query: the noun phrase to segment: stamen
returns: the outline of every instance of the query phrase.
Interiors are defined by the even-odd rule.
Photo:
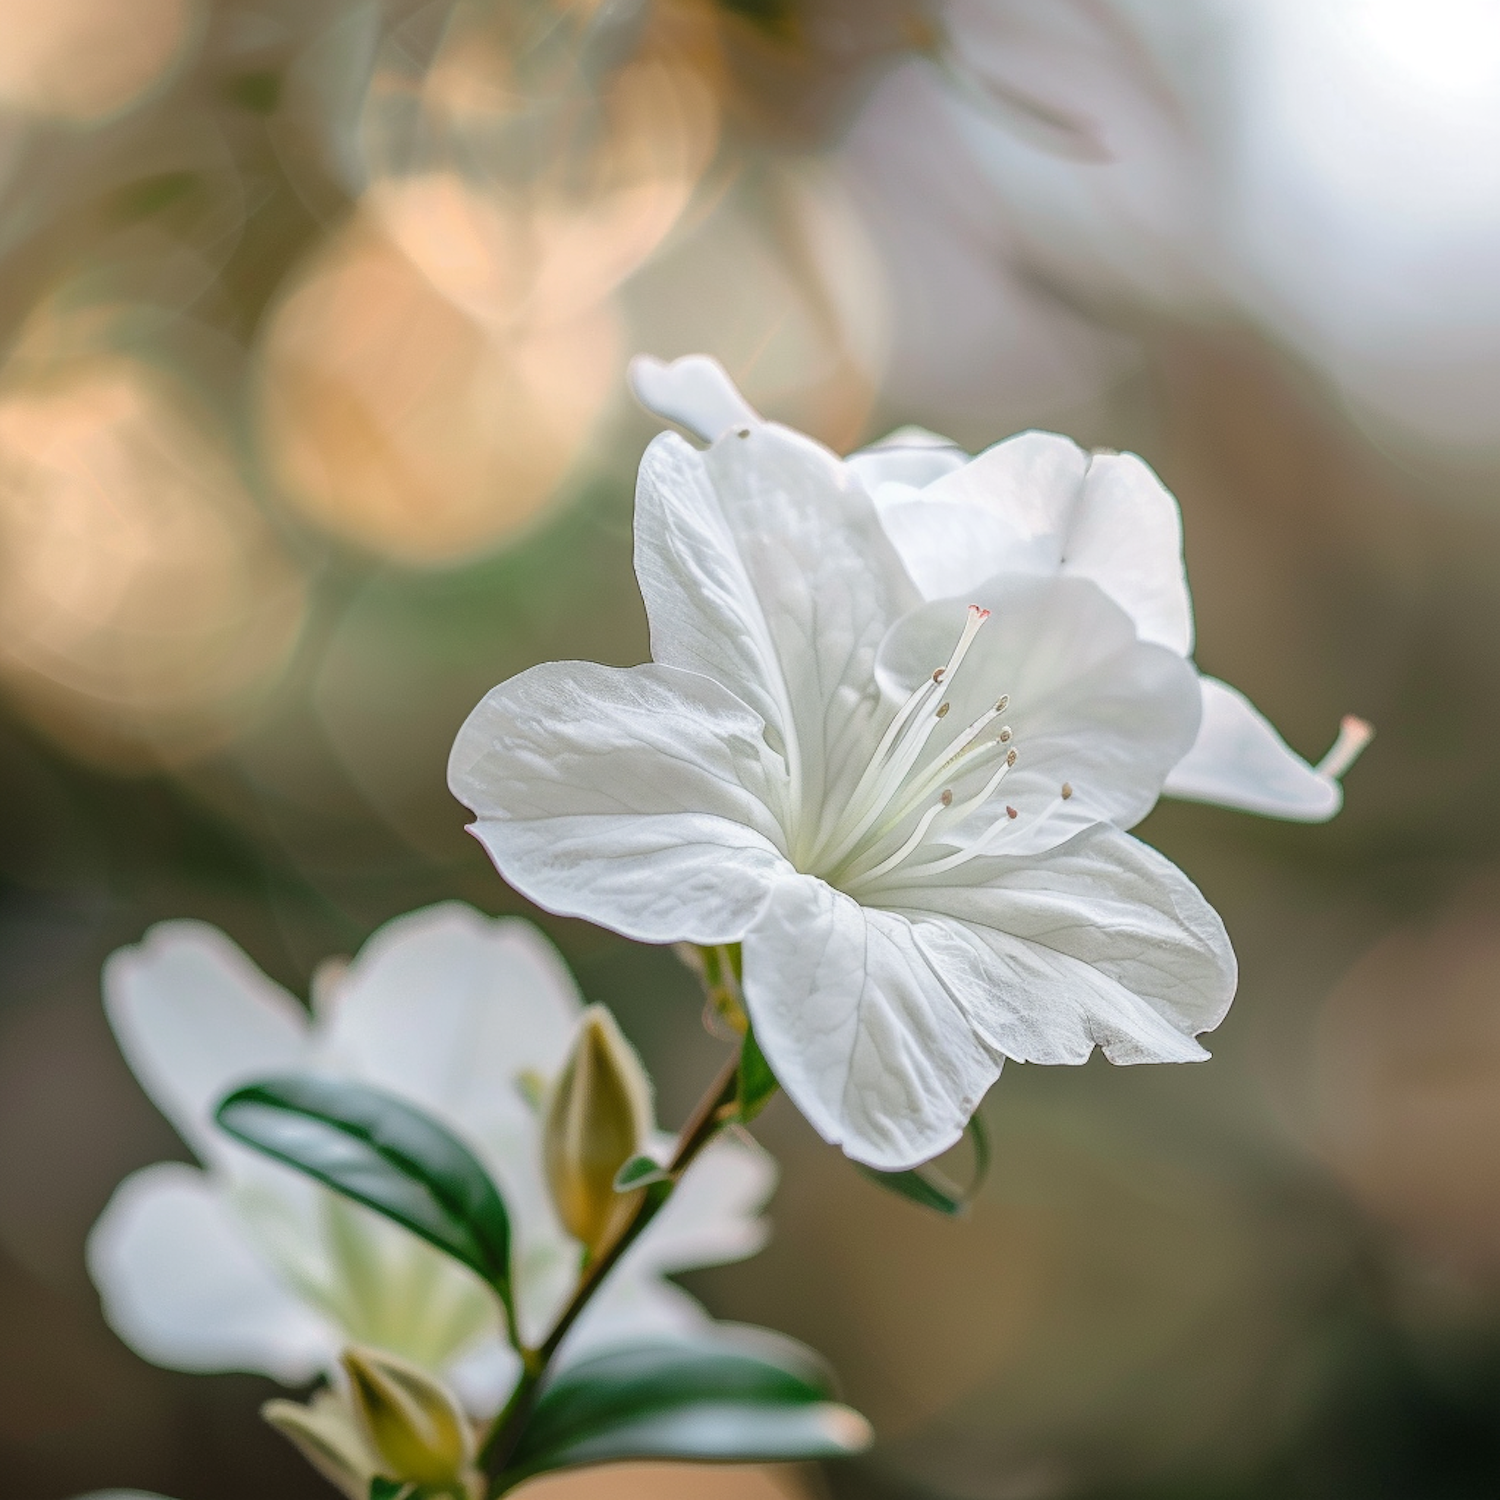
[[[945,791],[943,797],[923,814],[907,839],[897,850],[866,872],[860,872],[855,868],[845,878],[849,881],[870,881],[878,878],[903,862],[919,845],[936,817],[951,805],[952,797],[951,791]]]
[[[1015,765],[1016,753],[1013,749],[1004,762],[989,779],[979,792],[966,799],[956,810],[955,821],[960,822],[972,812],[983,805],[993,794],[1010,769]]]
[[[849,799],[848,810],[867,805],[846,835],[819,862],[832,867],[847,857],[874,824],[898,787],[916,762],[938,722],[949,712],[951,704],[945,700],[931,717],[920,718],[920,709],[929,700],[935,686],[951,677],[958,670],[980,628],[990,616],[990,610],[970,604],[964,629],[948,663],[911,697],[886,732]],[[904,810],[890,819],[898,822],[913,801],[928,794],[928,789],[907,799]]]
[[[1349,714],[1342,719],[1339,733],[1334,744],[1315,768],[1318,775],[1337,780],[1345,774],[1373,738],[1374,730],[1368,722]]]
[[[1073,788],[1069,782],[1063,782],[1061,789],[1061,797],[1065,800],[1070,799],[1073,794]]]
[[[946,873],[990,852],[992,845],[998,841],[998,836],[1009,827],[1015,815],[1007,805],[1005,818],[996,820],[984,835],[967,848],[934,862],[918,866],[909,873],[915,878],[925,879]],[[1043,821],[1060,807],[1062,799],[1055,799],[1034,822]]]
[[[1018,816],[1018,811],[1014,806],[1007,805],[1005,811],[1008,819],[1015,820]]]
[[[958,735],[946,738],[946,748],[922,767],[927,745],[952,708],[952,700],[941,695],[960,668],[991,611],[972,603],[949,660],[914,690],[890,721],[851,793],[811,854],[812,866],[836,885],[875,880],[901,865],[922,843],[937,818],[945,814],[958,821],[990,799],[1003,776],[1017,763],[1015,749],[1006,750],[1014,734],[1006,725],[997,738],[984,736],[985,728],[1009,706],[1009,695],[1002,695]],[[981,792],[956,805],[952,774],[966,775],[987,762],[993,771]],[[915,813],[915,822],[898,849],[882,857],[879,853]],[[997,769],[992,764],[997,753],[1004,757]]]
[[[857,804],[861,794],[876,777],[897,737],[931,696],[934,688],[941,680],[944,670],[940,667],[932,675],[931,679],[913,692],[888,726],[850,799],[850,806]]]
[[[912,787],[894,815],[898,820],[924,799],[938,785],[949,778],[949,774],[967,757],[995,747],[1009,738],[1009,731],[1003,731],[998,741],[979,742],[979,733],[1002,712],[1009,699],[1003,696],[995,705],[976,718],[954,741],[958,748]]]

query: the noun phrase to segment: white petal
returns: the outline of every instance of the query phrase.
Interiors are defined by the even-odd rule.
[[[458,1396],[466,1411],[481,1419],[489,1418],[500,1408],[513,1388],[521,1370],[521,1361],[508,1342],[498,1336],[485,1339],[467,1351],[443,1372],[444,1380]]]
[[[1068,524],[1082,492],[1090,459],[1073,441],[1054,434],[1027,432],[998,443],[903,499],[896,491],[885,494],[880,519],[914,581],[928,600],[967,596],[997,573],[1055,573],[1061,566]]]
[[[911,917],[921,954],[946,978],[951,992],[987,1044],[1020,1062],[1082,1063],[1097,1044],[1114,1063],[1198,1060],[1208,1055],[1192,1037],[1219,1024],[1232,999],[1237,975],[1234,956],[1221,920],[1183,873],[1154,850],[1119,830],[1100,825],[1042,857],[974,862],[957,872],[968,879],[945,888],[913,885],[885,898]]]
[[[1145,463],[1132,454],[1088,456],[1066,437],[1029,431],[1003,441],[914,495],[881,506],[881,520],[916,583],[928,599],[972,593],[989,575],[1002,572],[1055,572],[1092,579],[1131,616],[1142,639],[1187,655],[1192,647],[1192,614],[1183,561],[1180,514],[1175,500]]]
[[[980,577],[1000,571],[1054,571],[1061,564],[1071,522],[1084,490],[1090,457],[1071,440],[1058,434],[1028,431],[999,442],[923,491],[923,501],[937,506],[973,508],[988,514],[1004,526],[1005,547],[982,558],[954,559],[954,565],[973,578],[978,567],[987,570]],[[964,591],[945,588],[944,595]]]
[[[365,1080],[401,1094],[483,1142],[509,1138],[535,1117],[515,1083],[528,1070],[550,1079],[564,1062],[582,1006],[575,982],[554,947],[530,924],[519,919],[491,919],[461,903],[449,902],[402,916],[382,926],[364,945],[341,984],[327,1033],[328,1046]]]
[[[697,1267],[722,1264],[747,1258],[762,1248],[770,1230],[761,1214],[774,1190],[778,1174],[774,1158],[746,1134],[718,1136],[687,1171],[663,1210],[622,1260],[618,1275],[667,1275]]]
[[[118,950],[105,964],[103,982],[106,1011],[122,1051],[143,1088],[204,1160],[229,1160],[233,1150],[211,1122],[212,1107],[238,1082],[303,1066],[309,1054],[308,1017],[301,1005],[257,969],[225,935],[206,924],[186,920],[161,923],[151,929],[139,945]]]
[[[132,1174],[119,1186],[90,1235],[87,1250],[90,1273],[102,1294],[106,1318],[115,1331],[145,1358],[171,1368],[193,1371],[247,1371],[267,1374],[287,1384],[300,1384],[331,1365],[339,1346],[334,1330],[285,1288],[253,1250],[237,1214],[207,1174],[180,1163],[159,1163]]]
[[[631,360],[627,375],[634,396],[646,410],[684,429],[709,444],[726,432],[760,424],[759,414],[746,402],[719,362],[707,355],[689,355],[667,363],[648,355],[640,355]]]
[[[737,941],[762,906],[767,881],[782,864],[780,827],[768,804],[784,801],[779,762],[766,747],[759,718],[706,677],[652,665],[622,671],[582,662],[539,666],[493,689],[459,731],[449,763],[449,783],[456,796],[479,815],[473,829],[508,882],[542,907],[564,915],[581,916],[641,941]]]
[[[1193,621],[1182,551],[1181,517],[1177,502],[1151,469],[1135,454],[1098,454],[1092,458],[1079,502],[1070,520],[1063,548],[1064,572],[1093,579],[1132,616],[1142,640],[1158,643],[1186,657],[1193,648]]]
[[[671,433],[654,440],[641,465],[636,514],[636,569],[650,620],[653,659],[720,682],[762,717],[785,751],[796,807],[818,811],[826,795],[861,768],[853,763],[868,739],[873,663],[881,639],[891,624],[920,600],[878,521],[873,503],[852,473],[827,451],[803,436],[770,424],[724,438],[702,454]]]
[[[879,514],[885,530],[918,590],[929,600],[967,597],[996,573],[1055,572],[1057,561],[1050,551],[1027,544],[1004,515],[976,504],[932,500],[925,491],[900,491],[888,484],[881,489]]]
[[[1331,818],[1342,806],[1342,788],[1333,776],[1322,774],[1287,746],[1274,728],[1242,694],[1225,683],[1205,676],[1200,679],[1204,711],[1198,735],[1190,750],[1167,777],[1165,790],[1170,795],[1298,821],[1319,822]]]
[[[1001,1067],[1000,1053],[983,1042],[950,991],[948,980],[916,944],[910,921],[897,914],[862,908],[852,898],[815,879],[793,876],[777,883],[760,921],[744,940],[745,994],[758,1039],[781,1085],[818,1132],[854,1159],[883,1170],[903,1169],[935,1156],[956,1142]]]
[[[911,497],[918,491],[969,462],[969,455],[950,440],[923,428],[908,426],[895,431],[871,446],[849,455],[845,462],[858,476],[878,506]]]
[[[1129,617],[1094,584],[1083,579],[1000,576],[976,591],[973,601],[992,610],[948,690],[943,738],[929,740],[933,760],[965,743],[966,729],[1005,694],[1009,700],[1003,715],[982,733],[990,741],[1008,724],[1018,759],[988,801],[948,834],[935,824],[938,836],[964,846],[994,827],[993,853],[1024,854],[1054,847],[1097,820],[1131,826],[1154,806],[1168,772],[1194,740],[1200,704],[1195,672],[1181,657],[1163,647],[1140,643]],[[928,676],[962,626],[967,606],[954,599],[924,606],[894,628],[881,651],[880,670],[902,695]],[[999,762],[992,754],[971,773],[950,783],[958,801],[976,791]],[[926,857],[920,849],[907,863],[914,867]],[[1004,816],[1007,805],[1018,811],[1014,821]]]

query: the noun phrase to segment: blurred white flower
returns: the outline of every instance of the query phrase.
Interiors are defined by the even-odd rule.
[[[1183,558],[1180,514],[1175,499],[1148,466],[1134,454],[1086,453],[1065,436],[1040,432],[1022,432],[972,457],[944,438],[911,427],[849,457],[847,464],[872,497],[883,526],[917,588],[929,601],[973,594],[997,574],[1090,578],[1130,616],[1140,637],[1190,659],[1193,646],[1193,617]],[[1199,676],[1203,714],[1193,746],[1170,771],[1163,789],[1167,794],[1299,821],[1326,821],[1343,805],[1339,779],[1371,737],[1369,725],[1347,716],[1335,745],[1316,767],[1295,753],[1241,692],[1215,678]],[[715,361],[697,355],[667,365],[643,357],[632,364],[633,387],[646,407],[709,442],[730,427],[760,421]]]
[[[582,1011],[576,987],[556,952],[530,925],[449,902],[393,920],[373,935],[347,969],[320,974],[313,1018],[216,929],[191,921],[166,922],[111,958],[105,970],[106,1009],[125,1056],[145,1088],[205,1166],[163,1162],[133,1173],[118,1189],[91,1234],[87,1257],[110,1323],[140,1354],[162,1365],[194,1371],[247,1370],[297,1384],[332,1369],[342,1348],[355,1342],[391,1351],[446,1377],[478,1414],[497,1407],[518,1372],[491,1294],[471,1272],[393,1224],[231,1141],[211,1121],[213,1107],[233,1086],[259,1076],[300,1070],[353,1078],[403,1096],[442,1121],[472,1148],[499,1184],[511,1215],[518,1315],[524,1338],[540,1339],[572,1289],[582,1252],[557,1221],[545,1183],[535,1091],[563,1065]],[[749,1139],[719,1137],[591,1302],[563,1347],[562,1359],[639,1335],[661,1338],[702,1329],[708,1315],[665,1274],[754,1254],[765,1236],[758,1212],[772,1189],[775,1166]]]
[[[1007,411],[1016,426],[1104,384],[1131,345],[1122,334],[1145,313],[1253,324],[1309,364],[1385,449],[1421,444],[1494,465],[1500,380],[1500,283],[1492,272],[1500,244],[1500,10],[1489,0],[1331,0],[1312,6],[1297,0],[937,0],[928,48],[882,78],[835,153],[841,172],[871,214],[896,281],[896,347],[887,394],[906,410],[942,412],[944,424]]]
[[[535,902],[650,942],[743,943],[744,994],[759,1042],[783,1086],[817,1129],[856,1159],[886,1170],[912,1166],[953,1144],[1005,1059],[1081,1064],[1097,1045],[1118,1063],[1204,1058],[1194,1035],[1217,1024],[1234,993],[1234,959],[1220,921],[1179,870],[1121,830],[1147,813],[1198,731],[1200,692],[1180,652],[1143,638],[1130,614],[1087,576],[999,576],[959,599],[925,603],[883,530],[875,505],[852,469],[803,435],[757,420],[726,382],[704,432],[719,439],[704,453],[665,433],[642,460],[636,515],[636,569],[650,619],[654,663],[623,671],[580,662],[538,666],[493,690],[459,731],[449,781],[502,874]]]

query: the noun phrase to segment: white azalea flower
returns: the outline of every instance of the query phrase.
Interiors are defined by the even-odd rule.
[[[1131,615],[1090,577],[998,575],[960,599],[923,602],[856,471],[804,436],[758,420],[725,382],[707,423],[673,397],[701,393],[665,369],[657,406],[716,441],[702,453],[673,433],[656,438],[642,461],[636,513],[636,568],[650,619],[653,663],[624,671],[580,662],[539,666],[491,691],[459,733],[450,761],[450,786],[479,816],[473,827],[505,878],[534,901],[649,942],[743,943],[744,994],[759,1041],[782,1085],[823,1136],[878,1169],[907,1168],[956,1142],[1004,1059],[1081,1064],[1097,1046],[1118,1063],[1204,1058],[1195,1035],[1220,1021],[1234,990],[1234,959],[1220,921],[1179,870],[1121,830],[1146,813],[1199,730],[1197,677],[1180,652],[1141,635]]]
[[[1009,438],[972,457],[941,436],[909,427],[846,460],[874,499],[882,524],[923,597],[938,599],[970,594],[997,573],[1089,577],[1131,616],[1140,637],[1192,657],[1193,617],[1182,553],[1181,519],[1176,501],[1150,468],[1134,454],[1087,453],[1063,435],[1031,431]],[[1325,821],[1339,811],[1343,800],[1339,779],[1372,737],[1369,725],[1349,715],[1328,755],[1315,767],[1289,748],[1266,718],[1234,687],[1203,674],[1201,723],[1195,742],[1166,778],[1166,794],[1297,821]],[[651,410],[709,443],[728,429],[761,422],[714,359],[692,355],[668,365],[643,357],[632,363],[631,378],[639,399]]]
[[[499,1184],[511,1215],[518,1310],[523,1338],[540,1340],[571,1291],[582,1253],[557,1222],[543,1175],[540,1119],[525,1094],[561,1068],[582,1009],[576,987],[556,952],[532,926],[449,903],[397,918],[373,935],[347,970],[324,979],[313,1018],[215,928],[189,921],[166,922],[111,958],[104,973],[110,1023],[135,1074],[204,1166],[167,1162],[143,1168],[122,1183],[89,1237],[89,1264],[113,1328],[144,1357],[179,1370],[253,1370],[293,1384],[330,1370],[351,1342],[387,1349],[448,1378],[480,1415],[498,1407],[518,1372],[491,1294],[470,1271],[393,1224],[230,1140],[211,1121],[212,1108],[233,1087],[257,1077],[297,1070],[349,1077],[398,1093],[441,1120],[471,1147]],[[719,1137],[586,1308],[563,1348],[562,1362],[611,1342],[700,1331],[708,1315],[665,1274],[754,1254],[765,1237],[758,1213],[774,1182],[774,1164],[748,1139]]]

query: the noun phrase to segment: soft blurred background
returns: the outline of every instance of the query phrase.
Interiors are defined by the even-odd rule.
[[[622,387],[628,354],[715,353],[760,407],[842,447],[914,420],[978,446],[1032,424],[1145,455],[1182,499],[1203,667],[1240,685],[1314,758],[1349,710],[1379,727],[1331,827],[1293,827],[1181,804],[1161,807],[1142,830],[1193,875],[1226,916],[1242,962],[1240,998],[1201,1068],[1009,1070],[985,1107],[998,1160],[971,1216],[944,1222],[868,1185],[778,1102],[760,1132],[785,1165],[768,1252],[692,1282],[717,1313],[777,1325],[830,1354],[882,1439],[868,1459],[835,1472],[605,1473],[553,1498],[1262,1500],[1488,1497],[1500,1491],[1500,56],[1494,0],[245,0],[241,0],[3,0],[0,43],[0,1489],[23,1500],[128,1484],[191,1500],[331,1494],[254,1412],[270,1387],[247,1377],[184,1377],[145,1366],[105,1329],[82,1264],[84,1233],[124,1172],[183,1149],[133,1084],[104,1025],[96,982],[102,957],[166,915],[212,919],[291,988],[398,911],[454,894],[491,911],[523,911],[465,835],[442,776],[452,732],[485,688],[539,659],[643,660],[647,641],[628,560],[632,469],[652,429]],[[700,1031],[694,983],[671,955],[543,917],[593,997],[613,1005],[657,1072],[664,1119],[685,1111],[721,1046]]]

